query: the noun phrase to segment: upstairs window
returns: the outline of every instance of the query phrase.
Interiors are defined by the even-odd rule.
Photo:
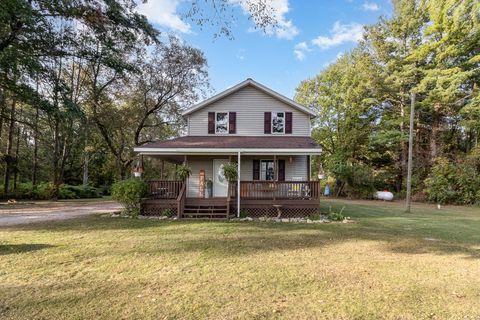
[[[229,117],[227,112],[217,112],[215,118],[215,133],[223,134],[227,134],[229,131],[228,132],[229,121]]]
[[[274,134],[281,134],[285,133],[285,113],[283,112],[272,112],[271,128],[271,132]]]

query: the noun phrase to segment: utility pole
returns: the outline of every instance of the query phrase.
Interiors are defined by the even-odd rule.
[[[413,133],[414,123],[415,105],[416,93],[411,91],[411,104],[410,115],[409,138],[408,158],[407,177],[407,185],[406,204],[406,208],[405,212],[410,214],[411,210],[411,194],[412,164],[413,142],[413,137],[414,131]]]

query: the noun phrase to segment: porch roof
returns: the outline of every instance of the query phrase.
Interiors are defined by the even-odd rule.
[[[243,154],[321,154],[321,147],[311,137],[303,136],[207,136],[186,136],[173,139],[149,143],[134,149],[137,152],[144,154],[156,154],[160,155],[165,154],[235,154],[239,152]]]

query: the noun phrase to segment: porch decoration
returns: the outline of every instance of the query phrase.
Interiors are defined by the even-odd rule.
[[[224,174],[225,178],[230,182],[234,182],[237,181],[238,176],[238,172],[237,165],[236,163],[235,163],[232,162],[228,163],[223,166]]]
[[[201,169],[199,173],[199,184],[198,197],[201,198],[205,197],[205,170]]]
[[[133,172],[135,178],[140,178],[144,171],[143,160],[143,156],[140,156],[137,161],[137,163],[135,167],[132,172]]]
[[[213,189],[213,184],[212,180],[208,179],[205,183],[205,198],[210,198],[212,197]]]
[[[192,171],[191,168],[184,164],[177,166],[177,170],[176,173],[180,181],[186,181],[189,177],[190,176]]]

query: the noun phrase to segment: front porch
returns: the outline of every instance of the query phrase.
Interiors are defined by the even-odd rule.
[[[256,216],[279,216],[290,217],[305,216],[318,212],[320,191],[319,181],[311,181],[311,156],[318,156],[322,152],[314,140],[307,136],[187,136],[153,143],[134,149],[142,155],[188,167],[191,172],[186,181],[149,181],[149,193],[142,206],[142,213],[146,215],[175,215],[180,218],[228,218],[241,215]],[[235,162],[237,177],[235,181],[228,182],[223,170]]]
[[[142,214],[153,216],[158,215],[173,214],[180,218],[201,218],[222,219],[234,217],[240,214],[255,217],[265,216],[272,217],[301,217],[316,213],[319,209],[320,186],[318,181],[240,181],[240,189],[235,182],[228,183],[227,197],[202,198],[198,197],[187,197],[187,183],[180,181],[148,181],[149,191],[142,204]],[[238,190],[240,190],[240,198],[237,198]],[[236,209],[240,202],[240,212]]]

